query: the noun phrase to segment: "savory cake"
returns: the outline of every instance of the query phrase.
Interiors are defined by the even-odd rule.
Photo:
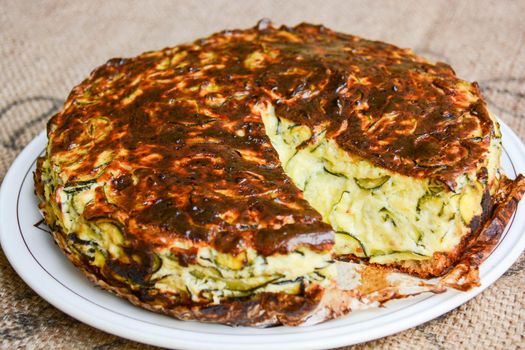
[[[477,283],[476,269],[498,239],[523,192],[523,178],[510,182],[500,171],[501,137],[497,121],[491,116],[476,84],[458,79],[448,64],[432,64],[408,50],[307,24],[276,28],[262,20],[255,28],[222,32],[189,44],[146,53],[130,59],[113,59],[97,69],[70,93],[62,111],[48,122],[48,143],[45,156],[39,159],[35,179],[40,207],[62,251],[93,281],[143,307],[180,318],[246,325],[297,324],[338,316],[352,309],[427,290],[440,291],[444,284],[466,289]],[[401,271],[420,277],[441,276],[453,269],[437,286],[395,273]]]

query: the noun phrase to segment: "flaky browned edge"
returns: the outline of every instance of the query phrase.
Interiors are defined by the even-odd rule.
[[[499,191],[495,194],[495,205],[489,218],[482,225],[476,238],[467,242],[466,248],[459,261],[447,274],[440,282],[442,285],[465,291],[480,285],[479,272],[479,267],[483,261],[487,259],[498,244],[501,237],[513,214],[515,213],[520,200],[525,192],[525,177],[520,173],[514,181],[507,178],[503,178]]]

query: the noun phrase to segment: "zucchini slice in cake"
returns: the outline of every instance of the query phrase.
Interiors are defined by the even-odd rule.
[[[240,325],[310,324],[340,315],[355,307],[378,304],[392,298],[440,288],[407,276],[388,279],[390,266],[420,277],[441,276],[482,241],[487,252],[501,232],[523,191],[522,179],[512,183],[499,173],[500,135],[497,122],[488,114],[477,85],[460,80],[446,63],[433,64],[404,49],[307,24],[277,28],[263,21],[256,28],[218,33],[194,43],[145,53],[135,58],[109,60],[72,91],[63,109],[49,121],[47,154],[38,161],[35,181],[41,209],[61,250],[94,282],[142,307],[181,318]],[[460,260],[474,269],[483,260]],[[460,272],[447,281],[451,285],[462,276]]]

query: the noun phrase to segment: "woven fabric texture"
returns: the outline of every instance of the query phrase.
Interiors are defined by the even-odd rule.
[[[521,1],[337,1],[199,1],[52,1],[46,2],[0,0],[0,180],[4,176],[15,157],[30,140],[43,130],[49,117],[58,110],[74,85],[79,83],[92,69],[113,57],[133,56],[141,52],[184,43],[223,29],[252,27],[262,17],[271,18],[274,23],[293,25],[302,22],[321,23],[330,28],[411,48],[429,59],[449,62],[461,78],[479,83],[492,111],[509,125],[523,140],[525,133],[525,2]],[[357,345],[355,349],[460,349],[464,348],[497,349],[525,348],[525,254],[495,283],[480,295],[457,309],[425,324],[385,338]],[[60,312],[37,295],[17,276],[0,250],[0,348],[61,349],[146,349],[151,347],[110,335],[83,324]]]

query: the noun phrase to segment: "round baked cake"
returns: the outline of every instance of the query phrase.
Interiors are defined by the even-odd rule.
[[[225,31],[189,44],[145,53],[130,59],[111,59],[72,90],[62,110],[49,121],[47,153],[39,159],[34,179],[40,207],[59,247],[92,281],[142,307],[181,318],[238,325],[294,325],[319,322],[364,306],[374,306],[393,298],[429,291],[442,291],[446,285],[465,290],[479,283],[476,269],[496,243],[524,190],[523,177],[510,181],[500,171],[501,136],[497,122],[488,111],[477,84],[459,79],[448,64],[429,62],[409,50],[307,24],[277,28],[262,20],[254,29]],[[425,282],[429,277],[441,277],[438,283]]]

